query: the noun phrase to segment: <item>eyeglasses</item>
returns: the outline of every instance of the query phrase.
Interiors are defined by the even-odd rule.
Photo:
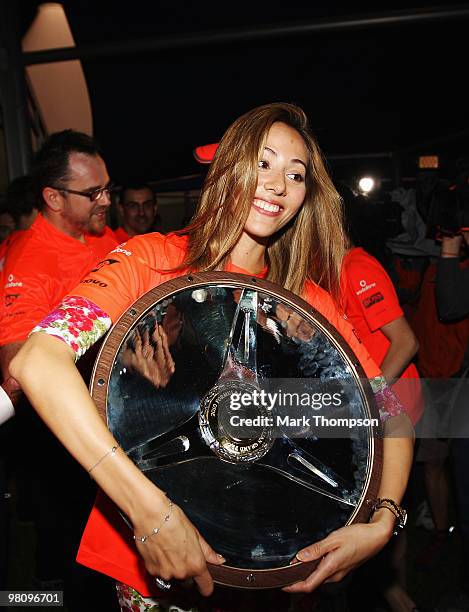
[[[57,189],[59,191],[81,196],[86,197],[92,202],[97,202],[102,199],[102,198],[105,193],[110,200],[112,194],[115,190],[115,186],[111,184],[104,187],[100,188],[90,191],[79,191],[61,187],[57,187],[51,186],[53,189]]]

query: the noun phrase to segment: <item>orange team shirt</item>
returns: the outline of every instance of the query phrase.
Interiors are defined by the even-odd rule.
[[[69,295],[87,298],[108,314],[113,324],[142,295],[161,283],[184,274],[184,270],[165,272],[163,271],[179,266],[183,261],[187,250],[188,236],[169,235],[165,236],[155,233],[135,237],[114,249],[103,264],[89,274]],[[143,561],[134,544],[131,531],[125,524],[111,501],[100,494],[88,520],[77,557],[78,561],[84,565],[108,575],[133,587],[145,597],[155,593],[154,579],[146,572]],[[368,377],[373,378],[380,375],[380,371],[357,338],[352,328],[338,312],[330,295],[315,284],[308,282],[304,296],[305,300],[319,311],[330,323],[336,327],[357,355]],[[252,274],[229,263],[225,271]],[[265,276],[265,270],[258,276]]]
[[[4,288],[3,276],[3,272],[7,253],[13,242],[24,233],[25,230],[18,230],[11,233],[0,245],[0,287]],[[0,306],[0,307],[4,304],[2,299]]]
[[[116,238],[116,239],[119,244],[125,242],[130,239],[129,235],[122,227],[118,227],[118,228],[114,230],[114,234]]]
[[[113,249],[119,243],[113,230],[109,227],[105,225],[105,229],[99,234],[85,234],[85,239],[86,243],[92,247],[99,244],[98,248],[100,253],[105,251],[106,253]]]
[[[343,305],[347,317],[376,364],[381,365],[390,345],[390,341],[381,330],[383,326],[403,316],[396,292],[390,278],[379,262],[362,248],[357,247],[349,250],[344,258],[342,267],[341,290]],[[414,425],[422,416],[424,404],[418,372],[415,364],[410,364],[401,375],[399,380],[393,385],[393,391],[398,395]]]
[[[3,273],[6,257],[7,252],[13,242],[20,236],[21,236],[24,230],[19,230],[11,233],[0,245],[0,287],[3,289],[6,283],[3,279]],[[3,296],[0,300],[0,321],[3,320],[5,304],[5,299]]]
[[[419,300],[415,313],[411,320],[411,324],[419,341],[420,347],[418,358],[418,365],[421,375],[426,378],[448,378],[455,375],[460,369],[469,340],[469,318],[454,322],[444,322],[439,319],[435,293],[437,267],[435,263],[427,267],[422,283]],[[460,265],[463,269],[469,267],[469,260]]]
[[[25,340],[34,326],[45,317],[96,263],[100,261],[117,244],[113,234],[105,231],[102,236],[85,236],[85,244],[69,236],[58,229],[39,214],[29,229],[16,234],[5,252],[2,276],[2,288],[3,292],[0,327],[0,345]]]

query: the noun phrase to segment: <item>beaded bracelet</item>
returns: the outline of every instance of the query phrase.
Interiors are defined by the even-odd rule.
[[[397,520],[396,525],[399,529],[403,529],[405,527],[407,520],[407,514],[406,510],[397,504],[394,500],[387,498],[377,498],[371,502],[369,499],[368,503],[371,507],[370,515],[368,520],[370,521],[374,514],[378,509],[384,508],[388,510],[393,513]],[[397,535],[398,530],[394,530],[394,535]]]
[[[171,515],[173,507],[173,503],[168,497],[169,505],[169,510],[167,514],[164,518],[160,526],[153,528],[150,534],[142,536],[133,535],[133,539],[142,543],[144,543],[151,537],[158,534],[161,529],[164,525],[169,519]]]

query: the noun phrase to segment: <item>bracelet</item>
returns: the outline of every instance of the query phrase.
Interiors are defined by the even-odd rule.
[[[133,539],[142,543],[144,543],[151,537],[158,534],[161,529],[164,525],[170,518],[172,512],[173,506],[173,502],[168,498],[169,505],[169,509],[167,514],[164,518],[160,526],[153,528],[150,534],[142,536],[133,535]]]
[[[440,256],[446,256],[455,257],[459,257],[459,254],[457,253],[452,253],[444,251],[440,251]]]
[[[104,459],[106,459],[110,454],[115,455],[115,454],[119,448],[118,444],[117,446],[114,446],[101,457],[88,471],[88,472],[92,478],[91,473]]]
[[[368,521],[371,520],[375,512],[379,509],[384,508],[388,510],[393,513],[397,520],[396,525],[397,529],[394,530],[394,535],[398,535],[398,529],[402,530],[405,526],[407,521],[407,514],[406,510],[397,504],[394,500],[387,498],[377,498],[373,501],[368,500],[368,504],[372,505]]]

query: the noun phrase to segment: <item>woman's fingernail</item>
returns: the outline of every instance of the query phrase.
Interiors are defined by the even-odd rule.
[[[297,554],[296,557],[299,561],[303,561],[307,560],[310,556],[310,555],[309,551],[305,551],[307,550],[303,551],[302,551]]]

